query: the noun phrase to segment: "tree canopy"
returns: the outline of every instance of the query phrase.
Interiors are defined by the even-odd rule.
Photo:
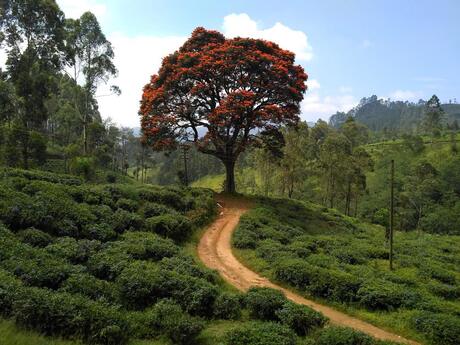
[[[245,150],[246,146],[261,138],[261,133],[277,131],[283,125],[297,124],[299,117],[299,106],[306,88],[307,75],[301,66],[295,65],[293,53],[282,49],[277,45],[268,41],[245,38],[226,39],[220,32],[197,28],[180,49],[165,58],[159,71],[144,88],[140,109],[142,129],[147,142],[156,150],[174,150],[180,142],[193,142],[201,152],[213,155],[220,159],[226,167],[227,176],[225,190],[231,192],[235,190],[233,171],[237,157]]]

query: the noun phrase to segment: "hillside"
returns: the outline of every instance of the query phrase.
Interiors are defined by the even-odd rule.
[[[377,345],[390,344],[374,340],[368,336],[350,329],[331,327],[323,328],[328,319],[306,306],[297,306],[270,289],[253,288],[247,293],[238,293],[223,282],[215,272],[206,268],[197,260],[195,251],[199,230],[215,216],[214,196],[209,190],[190,188],[185,189],[136,184],[89,184],[74,176],[15,169],[2,169],[0,175],[0,313],[6,320],[0,320],[3,344],[39,343],[44,345],[61,344],[135,344],[152,345],[184,344],[267,345],[271,344],[292,345],[308,343],[338,345],[345,338],[360,339],[364,344]]]
[[[388,263],[388,246],[385,240],[385,228],[359,222],[355,219],[346,217],[336,211],[313,204],[290,200],[265,198],[258,199],[254,208],[242,216],[240,224],[233,236],[233,243],[238,258],[248,267],[275,281],[292,288],[307,297],[333,306],[374,324],[425,344],[456,345],[460,335],[460,237],[398,232],[395,238],[395,269],[390,271]]]
[[[339,112],[331,116],[329,122],[332,127],[339,128],[345,122],[347,118],[351,116],[357,121],[365,125],[370,129],[374,131],[392,130],[396,130],[404,132],[415,130],[423,118],[425,102],[414,103],[399,101],[394,101],[379,99],[375,96],[362,99],[356,107],[345,113]],[[446,116],[445,120],[449,125],[456,120],[460,123],[460,104],[453,104],[441,104]]]

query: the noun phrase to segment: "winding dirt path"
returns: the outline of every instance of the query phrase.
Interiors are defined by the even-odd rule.
[[[210,225],[202,237],[198,246],[198,255],[205,265],[218,271],[224,279],[241,291],[245,291],[254,286],[259,286],[268,287],[282,291],[288,299],[300,304],[306,305],[322,313],[329,318],[331,323],[342,326],[350,327],[368,334],[376,338],[384,340],[388,340],[405,344],[418,345],[422,344],[404,338],[395,334],[388,332],[363,321],[326,306],[316,303],[271,282],[267,279],[252,271],[239,262],[232,253],[231,244],[231,240],[232,234],[239,222],[241,215],[247,211],[251,206],[249,202],[243,199],[231,198],[224,198],[219,196],[218,201],[221,206],[220,215],[216,221]]]

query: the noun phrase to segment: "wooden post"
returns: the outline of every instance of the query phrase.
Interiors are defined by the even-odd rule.
[[[188,179],[188,168],[187,164],[188,156],[188,151],[190,147],[189,145],[183,144],[182,146],[182,150],[184,169],[184,182],[185,186],[188,186],[189,182]]]
[[[393,270],[393,246],[394,224],[394,161],[392,158],[391,163],[391,172],[390,193],[390,225],[389,223],[390,229],[390,233],[389,246],[390,244],[389,260],[390,270]]]

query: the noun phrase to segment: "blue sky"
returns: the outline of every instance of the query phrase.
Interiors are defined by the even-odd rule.
[[[303,118],[308,120],[325,119],[337,110],[347,110],[358,102],[360,98],[374,94],[380,97],[413,101],[429,97],[435,92],[444,101],[456,98],[460,101],[460,24],[460,0],[423,1],[337,0],[307,1],[293,0],[276,1],[270,0],[232,1],[200,0],[191,1],[165,0],[150,1],[136,0],[125,1],[119,0],[57,0],[68,17],[78,16],[87,9],[96,13],[108,37],[114,44],[117,64],[120,71],[119,79],[115,81],[122,89],[123,93],[120,98],[100,98],[101,110],[104,117],[112,117],[118,124],[133,126],[138,124],[137,109],[142,87],[157,70],[162,57],[179,47],[195,27],[200,26],[219,30],[230,36],[236,35],[258,37],[275,40],[280,45],[295,51],[299,57],[297,61],[302,64],[309,75],[310,88],[302,105]]]

